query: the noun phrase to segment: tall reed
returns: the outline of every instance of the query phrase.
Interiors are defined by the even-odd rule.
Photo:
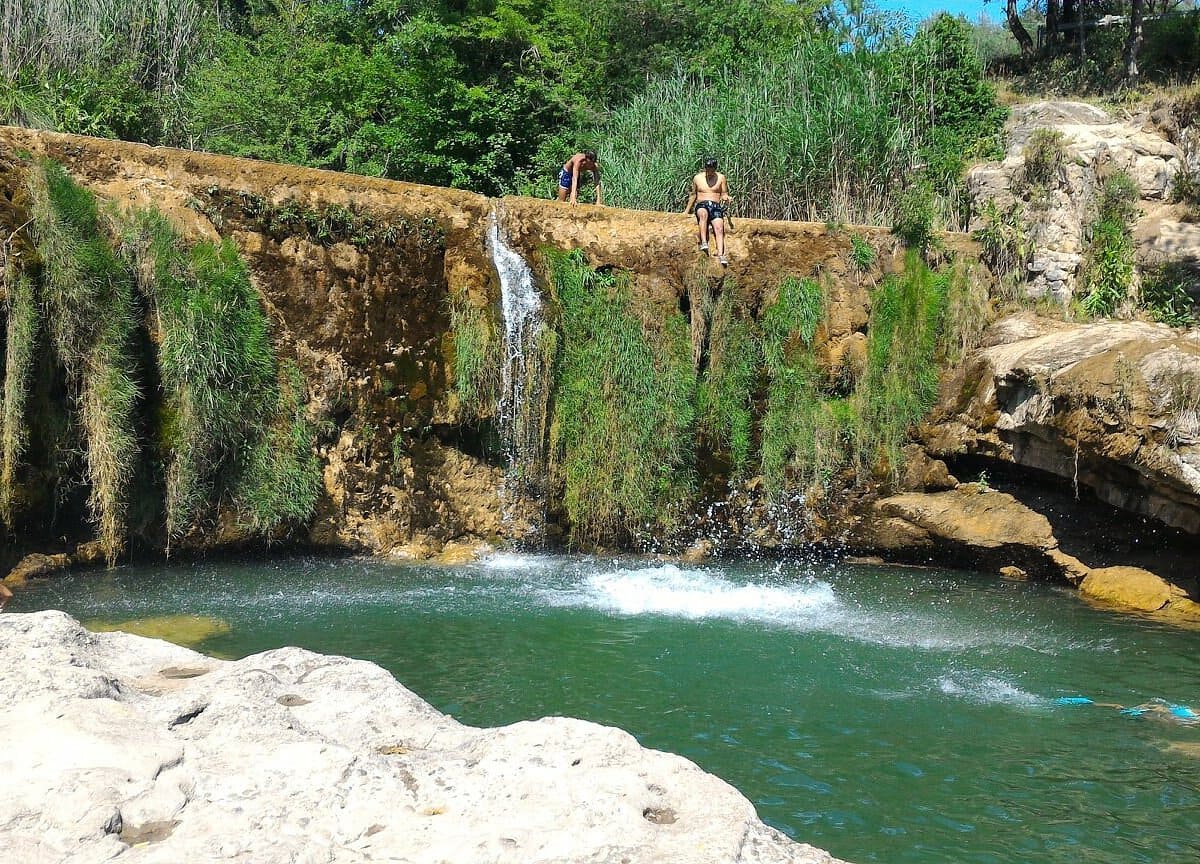
[[[39,317],[35,283],[23,273],[10,280],[7,296],[8,317],[6,339],[2,427],[0,438],[0,515],[9,527],[13,527],[13,509],[18,467],[27,447],[29,434],[26,412],[39,328]]]

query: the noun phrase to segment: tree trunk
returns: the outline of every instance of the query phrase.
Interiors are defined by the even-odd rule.
[[[1144,0],[1131,0],[1130,7],[1129,28],[1124,51],[1124,59],[1127,81],[1131,84],[1137,84],[1139,75],[1137,56],[1141,46],[1143,35]]]
[[[1045,43],[1047,46],[1060,44],[1060,35],[1057,31],[1060,18],[1059,13],[1059,4],[1058,0],[1047,0],[1046,5],[1046,11],[1045,30],[1046,38]]]
[[[1028,58],[1034,54],[1034,46],[1032,38],[1018,17],[1017,6],[1017,0],[1006,0],[1006,21],[1009,28],[1020,47],[1022,57]]]

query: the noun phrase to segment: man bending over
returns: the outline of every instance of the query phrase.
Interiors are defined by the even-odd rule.
[[[557,192],[559,201],[565,201],[568,197],[571,205],[577,204],[577,200],[580,176],[584,171],[591,171],[595,182],[595,202],[598,206],[603,204],[601,177],[596,152],[590,151],[576,153],[565,162],[559,174]]]

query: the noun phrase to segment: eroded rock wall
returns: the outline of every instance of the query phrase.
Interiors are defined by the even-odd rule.
[[[120,208],[156,208],[190,238],[232,238],[242,252],[271,320],[282,357],[296,361],[307,383],[308,414],[321,432],[318,442],[325,488],[307,538],[314,544],[382,553],[433,554],[449,542],[520,538],[530,530],[536,514],[502,506],[503,467],[485,444],[491,417],[463,409],[454,394],[450,299],[498,314],[500,289],[486,241],[489,216],[495,212],[517,250],[541,273],[543,249],[582,249],[591,267],[627,272],[639,316],[650,332],[669,314],[691,308],[697,289],[712,294],[734,279],[756,314],[773,301],[784,277],[817,277],[828,296],[827,315],[817,339],[831,363],[862,342],[869,315],[869,289],[883,274],[902,267],[902,252],[886,230],[734,219],[727,268],[697,251],[692,217],[515,198],[492,200],[469,193],[163,148],[8,128],[0,130],[0,148],[54,159],[83,185]],[[242,541],[234,520],[218,520],[209,534],[193,539],[202,547]],[[850,264],[851,233],[875,249],[875,263],[864,269]],[[967,237],[946,236],[947,247],[972,252]]]

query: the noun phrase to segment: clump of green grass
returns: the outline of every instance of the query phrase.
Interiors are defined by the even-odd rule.
[[[1097,220],[1091,226],[1091,237],[1083,268],[1082,284],[1086,293],[1081,302],[1083,310],[1091,317],[1112,316],[1129,300],[1134,278],[1135,251],[1133,229],[1138,213],[1137,203],[1140,193],[1134,181],[1125,172],[1118,172],[1105,181],[1099,200]]]
[[[450,324],[454,348],[452,364],[454,392],[458,399],[460,410],[470,415],[483,416],[494,414],[502,387],[503,343],[495,316],[490,309],[477,307],[457,293],[452,293],[448,299]]]
[[[31,230],[43,263],[41,300],[51,344],[66,370],[68,383],[79,412],[87,446],[86,463],[91,489],[89,504],[106,556],[111,564],[124,547],[129,486],[138,458],[138,443],[134,429],[139,396],[130,344],[136,328],[132,278],[104,236],[93,196],[73,181],[59,165],[47,161],[29,173],[27,183],[30,196]]]
[[[149,302],[157,333],[157,359],[163,394],[160,416],[160,446],[166,467],[166,522],[168,542],[184,535],[212,496],[219,471],[238,456],[242,448],[262,436],[277,398],[275,359],[268,323],[246,269],[232,242],[186,244],[162,214],[147,210],[137,215],[126,228],[123,247],[138,274],[140,287]]]
[[[727,451],[733,472],[739,475],[747,467],[753,442],[753,400],[761,364],[761,350],[758,331],[742,293],[734,280],[728,278],[712,309],[709,339],[708,365],[697,389],[697,413],[699,430],[715,449]]]
[[[238,510],[240,522],[254,532],[269,537],[274,530],[285,523],[302,523],[310,519],[321,490],[320,467],[313,450],[313,424],[308,420],[303,403],[304,382],[295,364],[284,363],[280,372],[277,399],[271,406],[271,422],[248,443],[242,454],[230,489]]]
[[[40,322],[35,284],[26,274],[21,274],[10,280],[7,296],[8,315],[5,354],[4,401],[0,444],[0,514],[9,528],[13,526],[13,508],[17,479],[17,470],[28,444],[28,428],[26,413]]]
[[[925,416],[934,403],[937,393],[939,369],[936,361],[952,277],[947,273],[934,273],[913,251],[908,255],[904,274],[884,279],[873,295],[867,342],[867,369],[853,395],[859,422],[857,438],[857,460],[860,470],[881,469],[884,474],[895,476],[902,463],[900,451],[910,426]]]
[[[678,312],[667,318],[660,334],[649,336],[631,307],[628,283],[622,277],[593,271],[580,252],[565,253],[552,251],[547,254],[554,291],[561,313],[561,335],[554,377],[553,416],[550,434],[550,476],[560,484],[575,543],[593,543],[624,536],[638,539],[649,528],[670,529],[694,488],[695,379],[687,323]]]

